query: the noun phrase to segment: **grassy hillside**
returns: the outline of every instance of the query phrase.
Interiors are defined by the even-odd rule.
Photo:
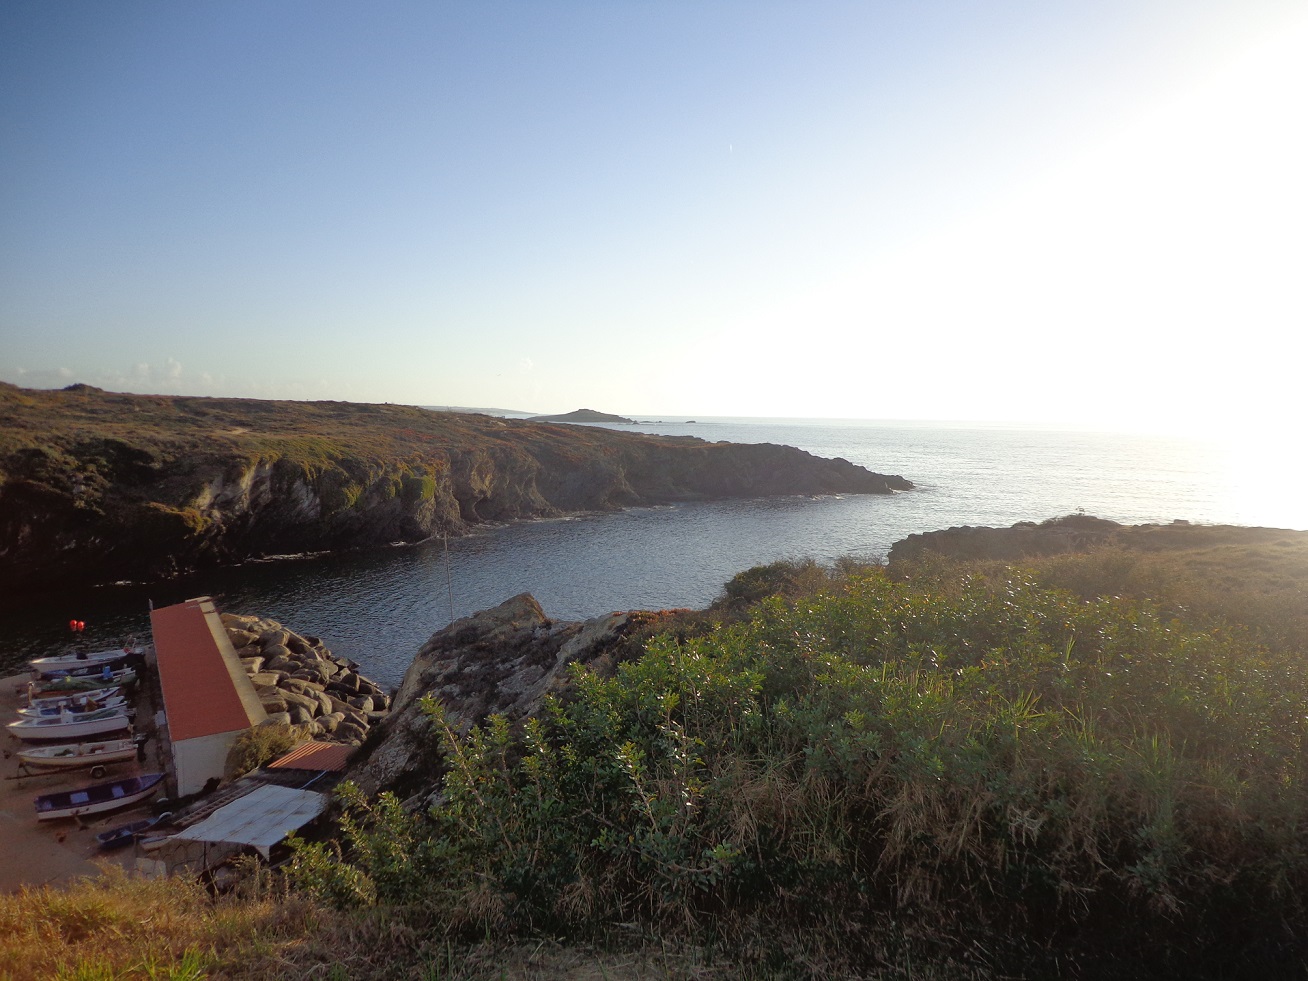
[[[573,695],[519,729],[496,720],[470,732],[453,732],[431,708],[445,792],[427,812],[344,793],[335,843],[301,846],[288,884],[250,878],[246,894],[210,901],[183,884],[168,886],[189,899],[185,917],[130,917],[140,886],[122,882],[57,896],[45,891],[0,904],[11,942],[0,972],[35,950],[49,977],[58,961],[101,962],[99,978],[123,964],[183,965],[213,977],[433,977],[666,976],[952,978],[1301,978],[1308,969],[1308,801],[1302,752],[1308,729],[1308,662],[1285,624],[1298,610],[1294,590],[1268,589],[1264,606],[1234,614],[1220,601],[1225,574],[1256,591],[1261,568],[1272,585],[1286,569],[1251,536],[1247,550],[1175,557],[1171,579],[1154,556],[1089,552],[1014,565],[928,561],[895,569],[781,563],[737,576],[716,608],[648,641],[643,652],[606,677],[579,671]],[[523,962],[521,944],[535,942],[543,960]],[[269,905],[269,888],[290,888],[291,900]],[[1163,586],[1163,606],[1144,595]]]
[[[732,444],[429,410],[409,406],[126,395],[76,385],[60,391],[33,391],[0,384],[0,587],[10,590],[45,588],[74,581],[146,580],[267,555],[415,542],[440,533],[458,534],[470,525],[673,501],[815,493],[888,493],[913,486],[903,478],[878,475],[842,460],[823,460],[789,446]]]

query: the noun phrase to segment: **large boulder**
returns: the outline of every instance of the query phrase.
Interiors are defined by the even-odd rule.
[[[614,613],[583,622],[560,623],[549,619],[532,595],[523,593],[489,610],[458,620],[433,636],[417,654],[392,702],[390,715],[381,725],[382,738],[365,760],[353,768],[350,776],[369,794],[388,789],[406,797],[430,791],[434,778],[431,755],[438,738],[420,704],[424,696],[431,695],[443,705],[447,722],[462,731],[495,713],[517,720],[535,713],[547,693],[564,688],[568,666],[574,662],[591,663],[607,654],[627,632],[632,621],[630,613]]]
[[[313,736],[330,741],[347,741],[358,745],[366,738],[372,725],[383,716],[389,700],[377,685],[356,673],[357,665],[334,656],[319,638],[302,636],[267,618],[222,614],[228,637],[238,647],[243,665],[268,713],[301,725],[313,725]],[[318,720],[335,712],[339,713],[329,723]],[[323,690],[328,682],[332,682],[333,694]],[[337,734],[341,721],[350,724]]]

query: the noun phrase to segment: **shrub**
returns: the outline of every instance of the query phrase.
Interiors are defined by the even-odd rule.
[[[251,771],[284,754],[307,740],[308,736],[299,727],[271,722],[250,728],[238,736],[229,749],[224,766],[224,779],[233,779]]]
[[[1308,715],[1308,671],[1299,657],[1277,656],[1236,630],[1195,628],[1144,602],[1109,598],[1087,601],[1043,587],[1019,571],[895,583],[879,572],[851,570],[822,590],[762,601],[746,621],[682,640],[663,634],[608,678],[577,668],[571,697],[518,726],[498,717],[463,734],[432,713],[444,740],[444,790],[425,820],[401,826],[390,802],[347,827],[345,857],[374,884],[358,901],[381,901],[383,883],[408,905],[418,896],[451,927],[588,935],[632,920],[665,932],[730,939],[738,950],[796,950],[816,942],[852,970],[905,955],[905,935],[938,960],[981,946],[1009,967],[1048,973],[1062,960],[1127,964],[1166,975],[1301,969],[1308,865],[1301,837],[1308,811],[1301,754]],[[391,840],[426,858],[401,874],[378,843]]]

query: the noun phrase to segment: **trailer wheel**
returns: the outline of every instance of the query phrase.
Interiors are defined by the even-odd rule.
[[[94,778],[102,778],[106,773],[106,768],[102,765],[95,765],[90,770],[90,775]]]

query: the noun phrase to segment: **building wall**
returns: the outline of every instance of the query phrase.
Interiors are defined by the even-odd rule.
[[[241,732],[228,732],[190,738],[173,743],[173,756],[178,796],[193,794],[202,789],[207,781],[214,777],[222,778],[228,750]]]

